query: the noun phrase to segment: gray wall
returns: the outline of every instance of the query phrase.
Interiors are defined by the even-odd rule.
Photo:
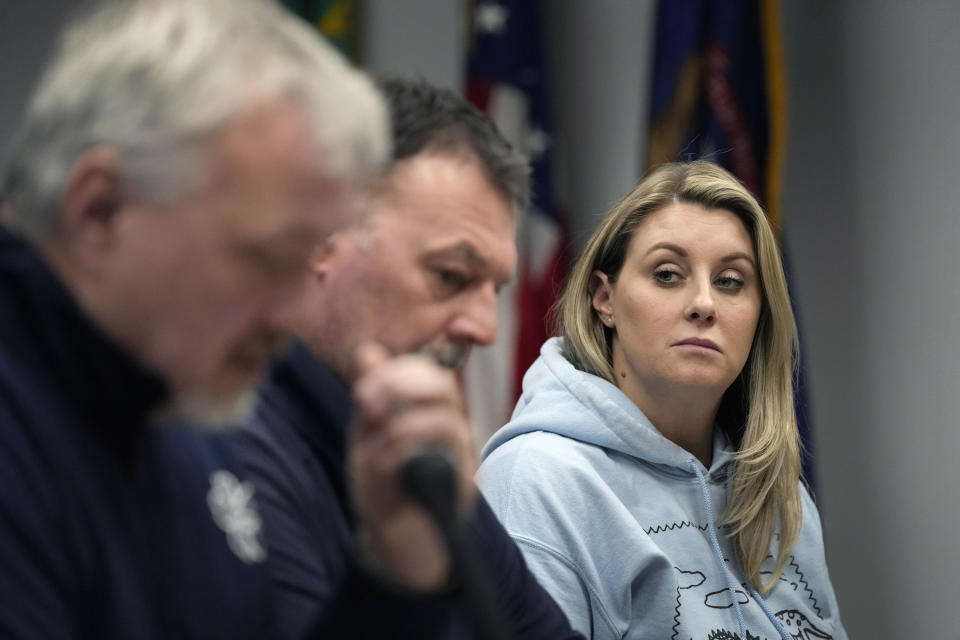
[[[786,12],[791,83],[790,141],[784,202],[804,325],[820,465],[821,505],[828,538],[828,555],[842,610],[853,637],[916,638],[960,638],[952,608],[960,593],[960,557],[953,545],[960,521],[958,504],[960,383],[960,223],[954,190],[960,179],[954,155],[960,146],[960,85],[956,62],[960,57],[960,5],[949,0],[908,3],[892,1],[790,4]]]
[[[362,62],[366,67],[381,73],[417,74],[437,85],[458,91],[463,88],[466,20],[464,13],[465,3],[457,1],[429,0],[362,0],[364,5],[362,30],[363,34]]]
[[[951,607],[960,594],[960,556],[952,547],[960,519],[955,492],[960,486],[960,431],[954,426],[960,409],[960,262],[960,220],[952,193],[960,178],[954,156],[960,147],[960,85],[955,61],[960,60],[960,4],[945,0],[910,3],[882,0],[866,3],[793,0],[784,7],[789,83],[789,133],[783,209],[804,338],[816,431],[821,506],[830,565],[845,622],[852,638],[960,638]],[[558,129],[558,175],[579,244],[597,216],[633,185],[639,173],[652,2],[558,0],[549,4],[547,20]],[[453,0],[369,0],[365,59],[373,70],[415,72],[450,88],[462,86],[463,14]],[[0,141],[5,141],[56,21],[70,0],[43,0],[31,3],[6,3],[0,15]]]
[[[72,7],[78,6],[79,2],[68,0],[41,0],[20,2],[13,0],[0,0],[0,155],[4,151],[18,119],[26,98],[36,79],[43,62],[48,54],[59,25]]]
[[[646,88],[650,84],[649,44],[654,28],[654,2],[560,0],[545,4],[547,50],[550,57],[550,77],[557,136],[556,146],[557,184],[561,202],[572,215],[569,225],[577,248],[585,244],[600,217],[635,185],[643,159],[641,152],[645,138],[644,114],[649,107]]]

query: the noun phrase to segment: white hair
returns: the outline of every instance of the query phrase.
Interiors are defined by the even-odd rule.
[[[58,49],[30,101],[12,147],[3,190],[25,232],[41,238],[56,231],[62,192],[76,158],[95,145],[107,145],[119,154],[123,184],[134,196],[155,204],[176,203],[204,188],[209,170],[204,153],[211,138],[254,97],[287,100],[299,106],[310,129],[320,168],[331,178],[366,178],[384,164],[389,154],[390,140],[386,109],[377,90],[365,76],[354,69],[308,25],[268,0],[116,0],[104,2],[63,32]]]

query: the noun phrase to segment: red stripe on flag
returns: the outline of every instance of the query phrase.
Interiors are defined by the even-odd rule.
[[[465,95],[468,101],[482,111],[487,113],[493,89],[493,83],[473,78],[467,79]]]
[[[567,272],[567,257],[562,244],[555,248],[548,267],[539,281],[531,277],[528,264],[523,265],[523,271],[517,291],[518,324],[514,366],[513,393],[514,403],[522,394],[522,378],[526,371],[538,357],[542,344],[554,333],[552,323],[553,317],[551,313],[554,304],[561,291]],[[567,237],[562,233],[561,238]]]

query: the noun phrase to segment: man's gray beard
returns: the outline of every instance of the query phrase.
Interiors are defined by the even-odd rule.
[[[174,395],[167,414],[173,420],[209,431],[217,431],[237,427],[252,417],[257,400],[260,381],[226,397],[215,395],[200,388],[192,390],[181,390]],[[241,360],[280,359],[289,351],[293,343],[289,336],[267,331],[263,331],[249,338],[231,353],[231,357]]]
[[[237,393],[229,399],[217,399],[201,392],[183,392],[176,395],[170,408],[169,417],[175,422],[192,426],[208,431],[219,431],[237,427],[252,417],[257,398],[257,386]]]
[[[464,365],[470,353],[471,345],[467,344],[451,344],[438,348],[425,348],[418,350],[418,353],[428,356],[436,362],[439,366],[452,370],[458,370]]]

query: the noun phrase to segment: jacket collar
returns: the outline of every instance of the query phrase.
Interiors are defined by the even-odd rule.
[[[17,370],[39,372],[43,379],[53,379],[58,389],[62,391],[78,417],[125,453],[130,453],[149,417],[169,399],[169,388],[160,376],[149,371],[97,327],[78,305],[68,290],[30,245],[0,224],[0,357],[9,357]]]

